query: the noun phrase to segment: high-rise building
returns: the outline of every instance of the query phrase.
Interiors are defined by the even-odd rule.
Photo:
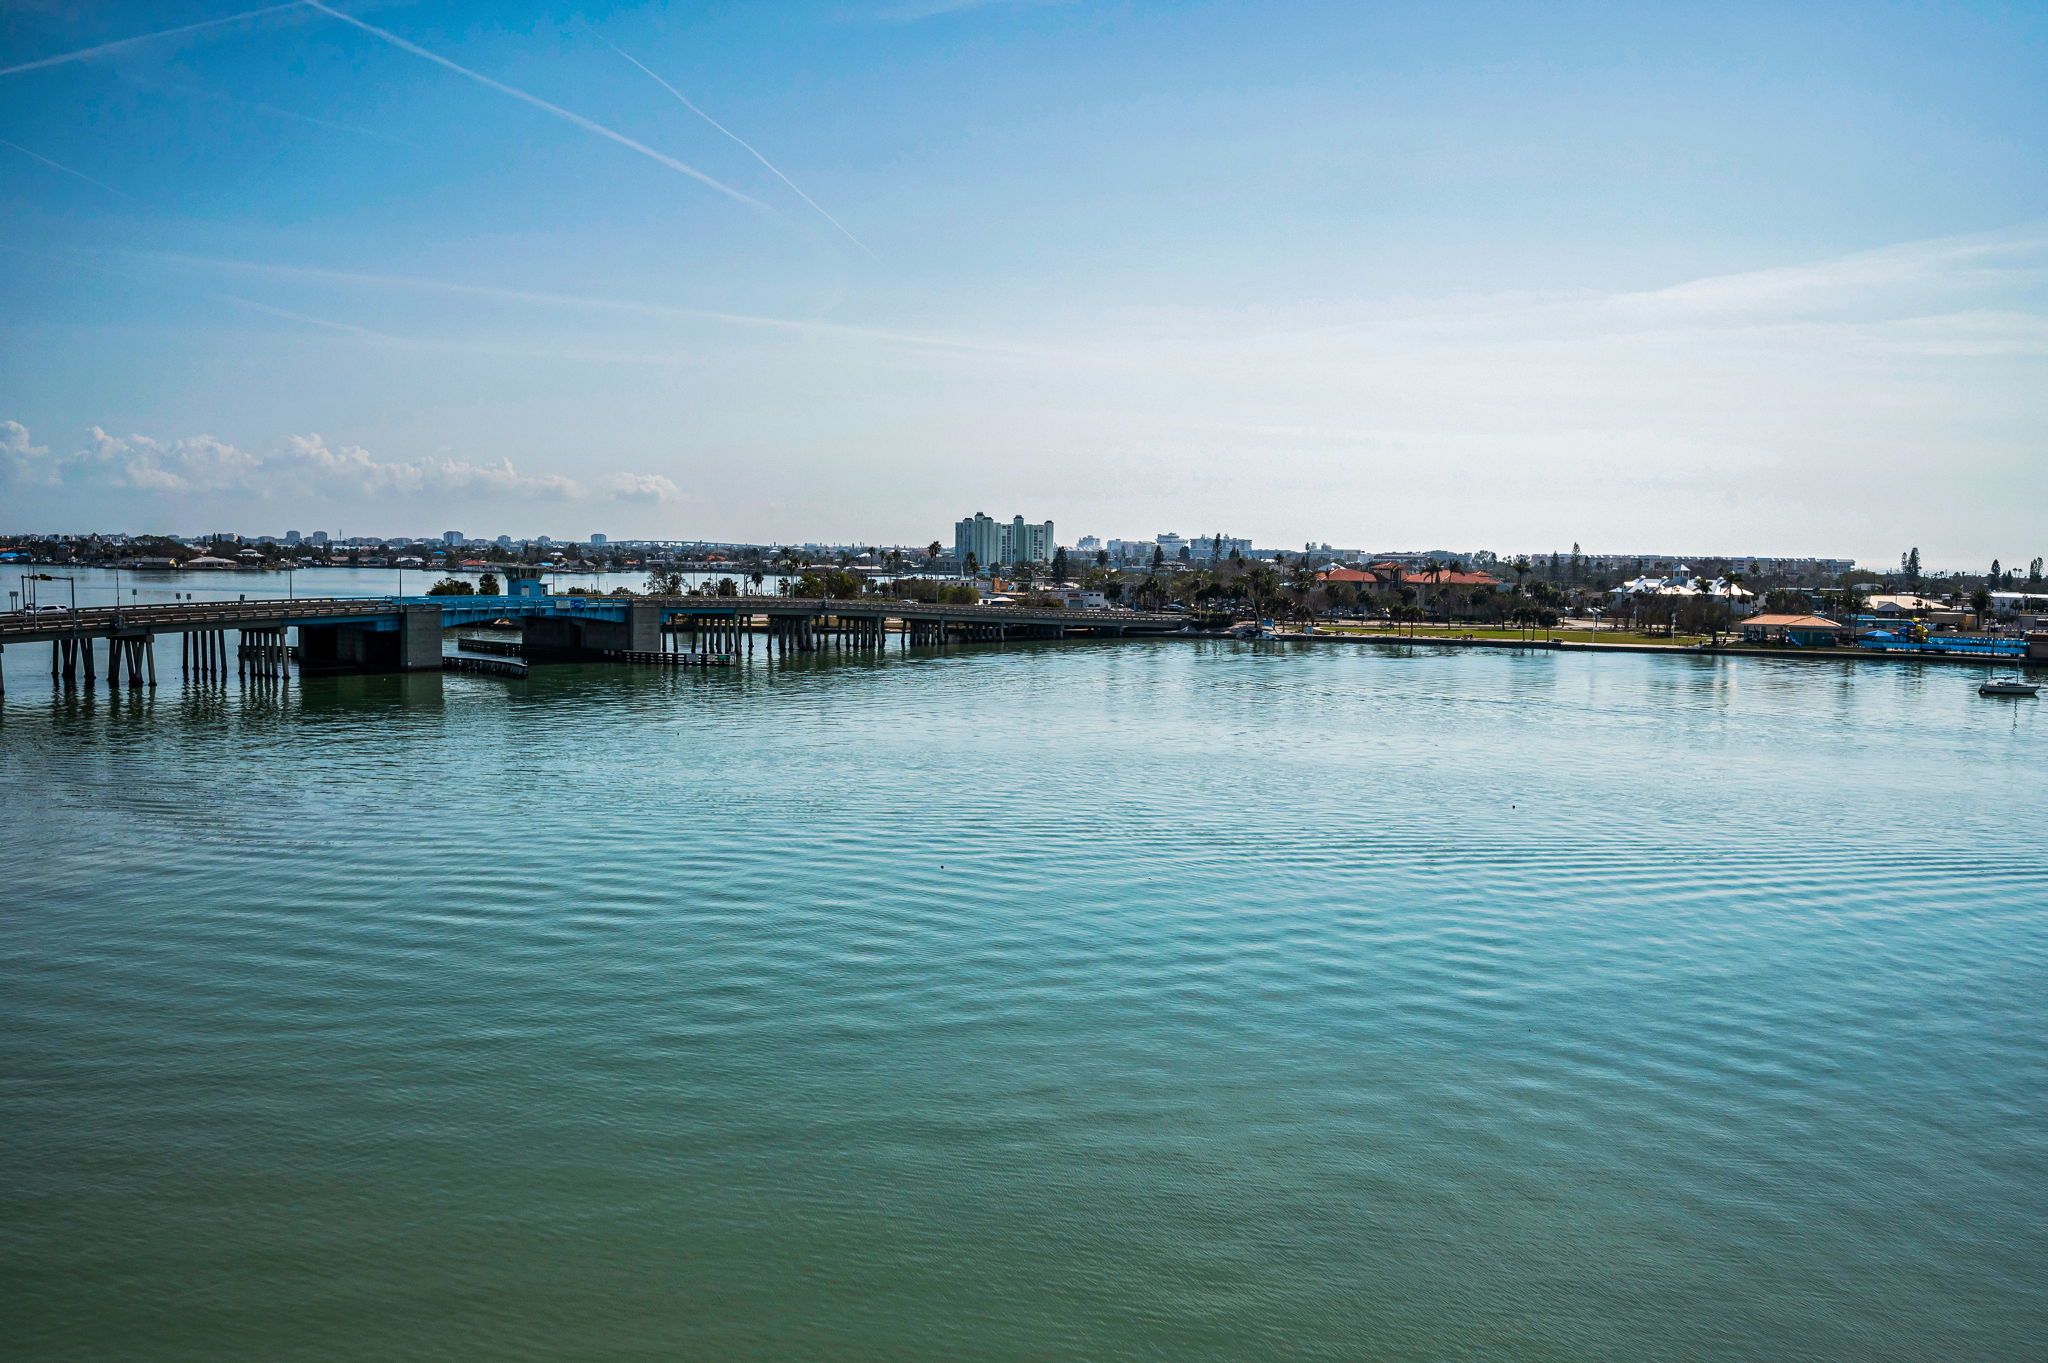
[[[502,548],[509,548],[512,543],[511,537],[507,534],[501,534],[496,537],[495,543]]]
[[[310,537],[311,542],[315,544],[324,545],[329,542],[328,532],[315,530]]]
[[[441,538],[443,543],[450,546],[462,544],[465,538],[461,531],[454,530],[443,531]]]
[[[301,532],[297,530],[289,530],[285,533],[284,542],[288,544],[296,544],[300,543],[302,539]]]
[[[956,523],[955,556],[964,565],[970,553],[981,568],[1025,562],[1048,562],[1056,548],[1053,522],[1028,523],[1018,514],[1007,525],[977,511],[974,516]]]
[[[974,516],[956,523],[955,542],[955,558],[964,570],[970,559],[979,567],[991,566],[999,561],[1001,529],[998,523],[984,513],[976,512]]]
[[[608,544],[608,539],[607,535],[600,533],[593,533],[590,537],[589,543],[594,546],[602,546]]]

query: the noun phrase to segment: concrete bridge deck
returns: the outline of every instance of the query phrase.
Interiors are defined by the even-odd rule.
[[[110,681],[124,659],[132,685],[155,672],[151,644],[157,634],[182,635],[187,670],[218,671],[227,665],[226,633],[257,639],[266,657],[283,655],[285,629],[299,630],[299,658],[313,670],[424,670],[440,667],[445,629],[511,619],[520,624],[529,656],[600,656],[608,653],[661,651],[665,637],[682,632],[724,639],[729,647],[759,628],[774,646],[804,652],[829,641],[857,647],[877,647],[894,621],[908,643],[1086,636],[1117,637],[1174,633],[1185,623],[1177,613],[936,604],[881,598],[825,599],[774,597],[524,595],[282,599],[175,603],[0,614],[0,651],[10,644],[51,643],[53,673],[69,677],[81,666],[89,679],[94,673],[92,641],[106,639]]]

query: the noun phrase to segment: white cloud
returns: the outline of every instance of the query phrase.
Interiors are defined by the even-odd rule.
[[[1911,242],[1807,264],[1708,277],[1660,289],[1613,296],[1608,305],[1618,310],[1644,316],[1707,318],[1715,316],[1799,316],[1879,305],[1914,307],[1930,297],[1950,298],[1986,293],[1998,298],[2048,278],[2041,261],[2048,238],[2029,232]]]
[[[28,428],[12,420],[0,422],[0,486],[69,488],[84,491],[128,490],[168,494],[209,493],[273,496],[277,494],[363,496],[435,494],[570,501],[592,498],[646,503],[674,500],[681,495],[676,483],[661,474],[606,474],[594,488],[563,475],[521,473],[508,458],[489,462],[431,456],[407,461],[381,460],[359,446],[331,446],[318,434],[293,435],[268,451],[247,451],[208,435],[165,441],[138,434],[117,437],[96,426],[88,428],[86,442],[70,452],[53,455],[48,447],[31,445]]]
[[[616,473],[608,476],[599,482],[602,494],[617,500],[640,502],[660,502],[678,500],[682,496],[678,485],[666,476],[655,474]]]
[[[48,452],[47,447],[31,445],[27,427],[13,420],[0,421],[0,486],[24,485],[49,480],[44,476],[41,461]]]

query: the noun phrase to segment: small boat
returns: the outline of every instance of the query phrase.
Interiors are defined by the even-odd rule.
[[[2039,684],[2026,681],[2019,676],[1996,676],[1983,681],[1978,688],[1980,696],[2004,696],[2035,697],[2041,689]]]

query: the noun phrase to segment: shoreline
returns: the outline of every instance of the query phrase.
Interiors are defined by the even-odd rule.
[[[1558,640],[1530,640],[1475,637],[1429,637],[1394,634],[1286,634],[1264,642],[1295,643],[1339,642],[1489,648],[1523,651],[1650,654],[1670,656],[1775,658],[1833,662],[1926,663],[1987,667],[2048,669],[2048,659],[2021,655],[1977,656],[1929,651],[1790,648],[1745,645],[1608,643]]]

